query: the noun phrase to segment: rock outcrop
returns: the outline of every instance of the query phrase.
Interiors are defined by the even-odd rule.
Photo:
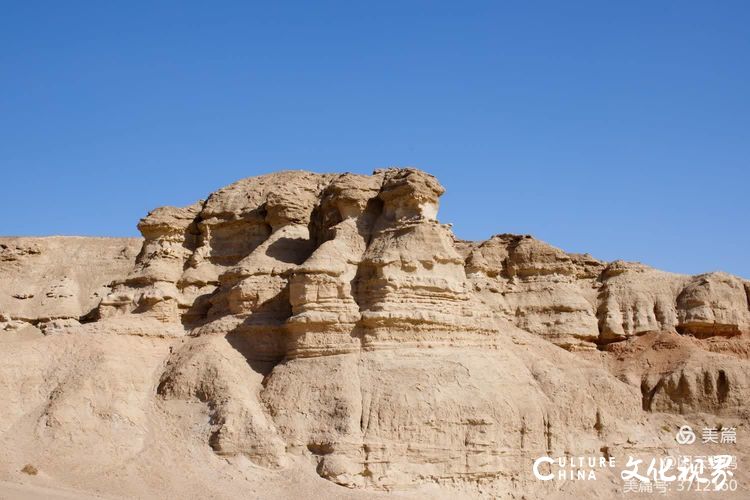
[[[570,254],[528,236],[501,234],[482,242],[459,241],[436,217],[443,188],[433,176],[415,169],[383,169],[371,175],[286,172],[241,180],[186,208],[157,208],[138,224],[144,240],[70,239],[2,239],[0,272],[4,279],[0,309],[6,330],[0,367],[0,404],[10,410],[0,424],[0,444],[16,451],[0,461],[0,471],[18,470],[27,461],[61,483],[89,484],[93,475],[119,469],[117,491],[128,496],[158,496],[166,487],[189,496],[206,489],[206,474],[190,456],[225,478],[228,493],[249,482],[247,464],[273,471],[304,470],[338,485],[370,491],[434,487],[467,495],[515,497],[570,493],[575,486],[537,482],[531,474],[530,461],[541,455],[611,455],[630,450],[669,450],[674,436],[663,431],[681,420],[707,414],[746,426],[750,391],[750,282],[720,272],[692,277],[662,272],[637,263],[603,262],[588,255]],[[194,489],[155,480],[171,463],[197,478]],[[598,497],[618,491],[616,481],[594,485],[589,493]],[[27,452],[41,441],[60,458]],[[61,472],[76,463],[88,471],[68,478]],[[141,459],[153,472],[137,467],[121,467]]]
[[[110,293],[111,282],[130,272],[142,243],[139,238],[31,237],[0,237],[0,331],[35,326],[43,330],[58,330],[82,321],[94,320],[101,300]]]
[[[656,270],[642,264],[619,261],[604,263],[588,255],[569,254],[528,236],[500,235],[478,244],[470,244],[466,264],[467,275],[474,284],[474,289],[484,302],[523,329],[546,337],[553,342],[567,348],[592,348],[652,331],[678,332],[701,338],[720,336],[729,337],[750,332],[750,318],[747,303],[747,281],[724,273],[712,273],[691,277]]]

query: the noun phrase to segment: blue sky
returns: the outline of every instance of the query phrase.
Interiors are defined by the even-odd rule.
[[[5,1],[0,19],[0,164],[2,184],[0,235],[137,235],[136,220],[158,205],[186,205],[239,178],[282,169],[368,172],[382,166],[413,165],[435,174],[447,189],[439,216],[462,238],[483,239],[501,232],[529,233],[569,251],[587,251],[600,258],[638,260],[667,270],[689,273],[722,270],[750,277],[750,3],[737,1],[529,2],[59,2]]]

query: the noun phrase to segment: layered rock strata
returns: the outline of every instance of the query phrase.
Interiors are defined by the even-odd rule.
[[[351,488],[394,490],[434,484],[482,496],[518,496],[522,492],[555,493],[555,484],[540,485],[529,472],[532,458],[542,455],[609,455],[635,450],[668,450],[673,436],[664,432],[679,420],[710,413],[745,426],[750,388],[750,282],[720,272],[691,277],[658,271],[638,263],[603,262],[588,255],[570,254],[527,236],[501,234],[482,242],[461,241],[436,217],[443,188],[435,178],[417,169],[385,169],[367,175],[288,172],[243,179],[186,208],[163,207],[150,213],[138,224],[144,240],[100,242],[63,260],[74,240],[62,242],[54,257],[66,266],[67,302],[17,304],[40,294],[43,266],[36,240],[2,241],[0,272],[20,283],[24,273],[36,277],[26,289],[5,285],[1,313],[15,340],[7,343],[14,361],[0,364],[1,403],[11,409],[0,436],[15,448],[40,440],[74,458],[103,439],[111,449],[88,460],[91,470],[114,468],[142,456],[157,462],[169,456],[153,435],[166,430],[235,464],[240,458],[267,469],[286,470],[301,460],[320,477]],[[40,319],[72,321],[41,331],[34,326]],[[94,281],[80,273],[83,263],[96,271]],[[617,491],[609,482],[596,494]],[[52,470],[56,462],[36,458]]]

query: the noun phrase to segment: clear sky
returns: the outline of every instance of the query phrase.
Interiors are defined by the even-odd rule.
[[[0,235],[137,235],[136,221],[158,205],[186,205],[239,178],[287,168],[368,173],[382,166],[413,165],[435,174],[447,189],[439,216],[462,238],[483,239],[501,232],[528,233],[569,251],[588,252],[601,259],[638,260],[666,270],[689,273],[722,270],[750,277],[750,2],[740,1],[360,2],[74,2],[3,1],[0,16],[0,170],[2,177]]]

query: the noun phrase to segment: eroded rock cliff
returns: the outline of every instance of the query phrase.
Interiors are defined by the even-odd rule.
[[[383,169],[370,175],[286,172],[241,180],[186,208],[157,208],[138,224],[144,240],[2,239],[4,355],[0,368],[3,407],[10,409],[0,425],[0,438],[10,452],[0,463],[7,476],[29,461],[61,483],[88,488],[93,476],[119,470],[114,488],[122,494],[156,496],[165,490],[192,496],[209,488],[211,474],[224,474],[228,498],[247,484],[248,463],[272,471],[307,469],[332,483],[372,491],[436,487],[468,495],[517,497],[578,491],[569,483],[540,483],[531,476],[530,461],[541,455],[611,455],[628,450],[667,452],[674,444],[672,429],[681,421],[714,415],[743,427],[748,422],[750,309],[749,282],[720,272],[692,277],[662,272],[637,263],[603,262],[588,255],[570,254],[527,236],[501,234],[483,242],[460,241],[436,217],[443,188],[435,178],[417,169]],[[152,476],[141,466],[119,468],[137,462],[159,470],[175,465],[195,474],[194,482],[181,486],[164,471]],[[618,490],[616,480],[589,486],[594,496]],[[82,473],[66,478],[62,472],[72,465]],[[33,452],[35,443],[45,443],[45,453]],[[201,468],[186,457],[199,457]]]

